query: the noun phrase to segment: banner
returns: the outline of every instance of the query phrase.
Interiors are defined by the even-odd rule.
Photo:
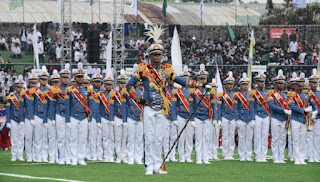
[[[200,7],[199,14],[200,18],[205,18],[204,11],[204,4],[203,0],[201,0],[200,3]]]
[[[9,6],[9,10],[13,10],[17,8],[18,7],[22,7],[24,4],[24,0],[11,0]]]
[[[107,44],[106,51],[105,50],[106,54],[106,68],[107,70],[111,70],[112,56],[112,31],[110,31],[110,33]]]
[[[229,34],[232,41],[234,41],[235,37],[235,35],[232,28],[231,27],[228,23],[226,23]]]
[[[60,8],[62,4],[62,0],[57,0],[57,8]]]
[[[136,17],[138,12],[137,7],[137,0],[132,0],[132,2],[130,8],[131,14],[135,15]]]
[[[296,0],[292,3],[293,7],[298,8],[306,8],[306,0]]]
[[[250,44],[249,55],[248,70],[248,77],[250,81],[249,84],[249,90],[251,90],[252,80],[252,73],[251,69],[253,60],[253,48],[255,44],[254,31],[254,29],[251,30]]]
[[[168,0],[164,0],[163,3],[162,10],[162,14],[165,19],[167,15],[166,15],[167,1]]]
[[[293,29],[295,33],[296,32],[296,28],[271,28],[270,31],[270,38],[273,39],[279,39],[281,36],[283,32],[283,30],[286,30],[286,32],[288,35],[288,37],[291,33]]]

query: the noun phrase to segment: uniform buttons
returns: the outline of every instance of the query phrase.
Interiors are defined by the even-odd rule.
[[[75,114],[76,117],[78,114]]]

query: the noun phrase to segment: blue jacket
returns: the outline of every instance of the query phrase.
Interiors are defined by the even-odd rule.
[[[251,120],[255,120],[255,115],[259,116],[260,118],[264,118],[268,117],[268,113],[267,112],[264,108],[258,101],[256,97],[257,97],[256,94],[257,96],[256,92],[259,91],[263,97],[263,98],[267,103],[268,94],[266,90],[260,90],[256,89],[258,90],[251,90],[250,93],[250,110]]]
[[[106,92],[108,91],[102,91],[104,92],[100,92],[99,95],[104,94],[107,98],[109,102],[109,114],[108,112],[102,101],[100,101],[100,108],[99,106],[100,110],[99,115],[97,118],[97,122],[101,123],[101,118],[104,118],[108,120],[109,121],[114,121],[114,100],[112,99],[114,96],[114,91]]]
[[[100,89],[102,88],[98,89],[93,88],[94,93],[93,102],[93,106],[92,119],[93,117],[96,121],[96,122],[101,119],[100,112],[100,102],[101,102],[98,96],[100,95],[98,94],[104,90]]]
[[[56,97],[56,114],[57,114],[62,117],[65,117],[65,102],[65,98],[64,98],[66,94],[66,90],[68,86],[69,85],[60,85],[60,89],[62,92],[62,94],[61,95]],[[62,99],[63,97],[64,99]]]
[[[20,108],[21,116],[21,121],[25,122],[24,121],[25,118],[30,120],[33,119],[34,119],[34,95],[35,88],[30,88],[32,89],[24,90],[20,93]]]
[[[276,99],[273,94],[270,94],[268,97],[268,105],[269,103],[271,117],[279,120],[280,121],[286,121],[287,117],[288,116],[284,113],[284,109]],[[284,92],[280,92],[280,94],[284,100],[286,103],[287,101],[287,94]]]
[[[320,117],[319,108],[315,101],[313,102],[311,102],[312,108],[313,106],[313,111],[318,111],[318,113],[316,117],[316,119],[319,119]],[[312,91],[315,95],[318,101],[320,102],[320,92],[318,91],[313,91],[312,89]],[[311,97],[311,95],[309,99],[309,100],[313,100]]]
[[[48,115],[48,109],[49,105],[48,100],[49,100],[47,96],[48,89],[47,87],[41,88],[43,87],[38,87],[42,93],[42,94],[44,97],[43,101],[40,100],[36,93],[35,92],[34,99],[34,115],[38,116],[39,118],[43,119],[43,123],[47,123]],[[33,117],[32,119],[34,119]]]
[[[234,120],[238,119],[237,99],[236,101],[235,97],[235,93],[234,92],[230,92],[224,91],[230,98],[233,104],[233,111],[232,109],[225,101],[222,96],[222,93],[219,93],[218,98],[218,120],[222,120],[222,116],[223,117],[229,120]]]
[[[140,110],[136,104],[139,104],[137,103],[135,104],[132,100],[133,99],[130,99],[128,95],[126,95],[127,103],[127,117],[131,119],[136,121],[140,121],[142,118],[142,111],[140,111]],[[139,98],[143,95],[143,87],[142,89],[138,88],[136,88],[136,91]],[[143,108],[142,109],[143,111]]]
[[[134,87],[139,80],[142,79],[144,90],[143,97],[145,100],[150,102],[149,106],[153,109],[157,111],[159,111],[162,109],[163,99],[161,96],[160,91],[157,91],[151,83],[150,85],[150,81],[148,77],[143,77],[143,73],[146,68],[146,64],[142,63],[138,66],[138,71],[134,73],[134,75],[128,82],[126,86],[127,88]],[[166,64],[166,65],[159,67],[161,68],[156,68],[156,69],[161,76],[165,82],[166,85],[167,80],[169,77],[174,81],[178,83],[183,86],[187,85],[186,84],[186,80],[184,78],[177,76],[176,75],[173,70],[172,66],[170,64]]]
[[[189,104],[189,113],[186,109],[182,102],[177,94],[178,90],[176,88],[173,92],[173,93],[177,99],[177,110],[178,108],[177,115],[185,119],[187,119],[193,111],[193,100],[194,102],[193,96],[194,90],[195,89],[191,88],[182,87],[181,89],[184,95],[188,100]],[[192,117],[191,119],[193,119]]]
[[[92,112],[96,112],[94,111],[93,110],[93,90],[91,87],[87,87],[81,86],[82,87],[74,86],[70,86],[66,89],[65,102],[66,122],[69,123],[70,121],[70,117],[72,117],[80,121],[85,119],[86,117],[90,121],[92,117]],[[83,96],[86,98],[88,105],[89,110],[90,108],[91,114],[89,117],[85,112],[85,108],[82,105],[76,98],[72,92],[72,88],[75,87],[78,89],[82,96]]]
[[[315,106],[314,110],[318,110],[318,106],[317,108],[316,104],[310,104],[315,101],[311,100],[309,100],[309,98],[311,99],[306,92],[302,91],[303,92],[293,91],[291,92],[289,92],[288,95],[290,98],[289,102],[289,106],[292,111],[291,119],[302,123],[306,123],[305,122],[304,112],[306,115],[308,113],[305,113],[303,108],[298,107],[298,102],[301,102],[297,99],[293,99],[298,95],[296,94],[299,94],[302,100],[301,101],[305,107],[308,107],[309,105],[313,105]]]
[[[169,103],[169,114],[165,117],[169,120],[172,121],[176,121],[177,119],[177,99],[173,94],[173,90],[176,88],[172,87],[172,88],[167,87],[168,90],[172,98],[171,106]]]
[[[126,89],[123,89],[123,90],[119,92],[120,91],[113,91],[113,93],[109,95],[113,95],[112,99],[114,100],[114,116],[119,117],[117,118],[122,119],[123,122],[127,122],[127,111],[126,94],[127,94]]]
[[[211,119],[215,117],[213,111],[215,107],[214,103],[211,102],[211,96],[210,92],[207,92],[205,96],[209,101],[209,103],[212,109],[212,118],[209,118],[209,109],[204,105],[202,101],[201,102],[195,112],[194,117],[202,121],[207,119]],[[193,109],[198,104],[201,98],[201,97],[199,98],[196,94],[197,90],[196,88],[195,93],[193,93],[194,102],[193,103]],[[198,89],[202,92],[203,95],[205,93],[205,89],[201,88],[202,89]],[[192,112],[191,110],[190,112]]]
[[[16,121],[14,122],[20,123],[21,118],[20,105],[19,98],[20,100],[20,94],[13,92],[14,93],[10,93],[6,98],[6,123],[10,123],[11,120]],[[11,99],[11,96],[14,96],[18,99],[16,100],[19,108],[16,107],[13,103]]]
[[[251,121],[251,113],[250,115],[251,110],[248,110],[242,103],[239,98],[237,93],[237,98],[236,96],[237,101],[238,105],[237,103],[237,108],[236,108],[238,111],[238,119],[242,121],[247,123]],[[245,93],[243,91],[239,92],[244,96],[247,101],[249,102],[249,92]],[[250,107],[248,108],[250,109]]]

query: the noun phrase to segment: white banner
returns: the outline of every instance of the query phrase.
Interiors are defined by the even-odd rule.
[[[267,70],[267,66],[259,65],[252,65],[251,71],[254,72],[266,72]]]
[[[132,2],[130,8],[131,14],[135,15],[136,17],[138,12],[137,7],[137,0],[132,0]]]

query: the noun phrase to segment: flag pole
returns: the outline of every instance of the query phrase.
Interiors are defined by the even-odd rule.
[[[93,4],[91,4],[91,10],[92,22],[93,24]]]
[[[100,22],[100,7],[101,3],[100,5],[101,0],[99,0],[99,24]]]
[[[25,15],[24,17],[25,13],[24,2],[24,0],[23,1],[23,23],[25,23]]]
[[[200,33],[200,40],[202,40],[202,14],[201,16],[201,20]]]

